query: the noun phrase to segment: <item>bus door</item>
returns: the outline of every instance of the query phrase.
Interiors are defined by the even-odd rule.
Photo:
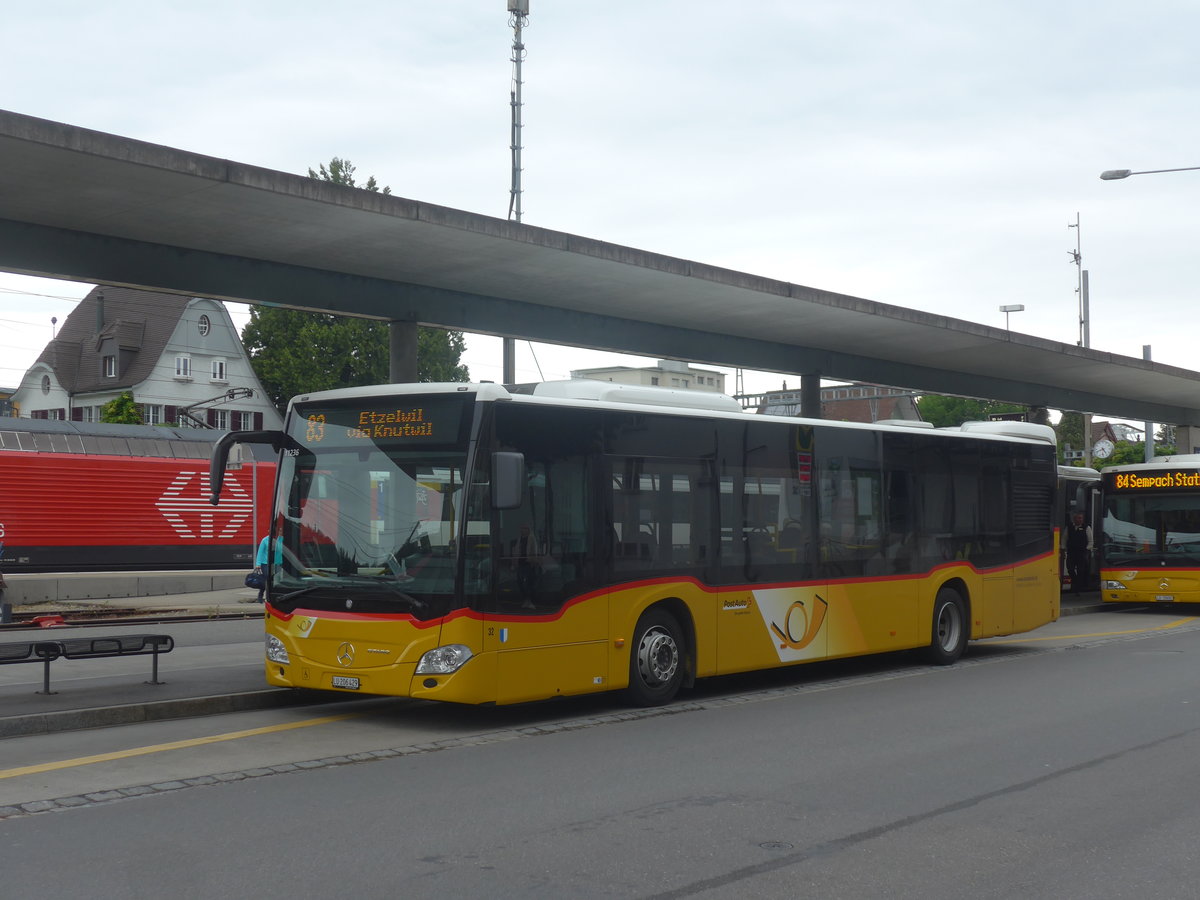
[[[753,422],[744,429],[743,468],[726,463],[719,479],[720,565],[715,578],[723,584],[717,599],[717,656],[719,672],[732,672],[824,658],[828,653],[831,608],[828,583],[817,578],[818,537],[811,428],[794,428],[787,441],[770,440]]]
[[[601,690],[608,686],[608,595],[595,589],[594,566],[589,525],[592,505],[588,488],[589,469],[585,456],[537,456],[525,453],[523,499],[517,508],[494,510],[489,553],[490,582],[489,597],[483,615],[483,645],[485,653],[495,653],[498,702],[506,703]]]
[[[914,452],[911,436],[833,429],[820,431],[817,438],[819,548],[818,571],[827,577],[835,627],[831,629],[829,654],[835,656],[885,651],[913,645],[921,626],[918,612],[919,580],[914,578],[913,557],[917,550],[913,532]]]

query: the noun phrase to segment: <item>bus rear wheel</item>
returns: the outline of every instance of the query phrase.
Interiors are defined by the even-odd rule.
[[[931,642],[926,651],[926,661],[936,665],[950,665],[959,659],[965,650],[969,636],[969,630],[964,602],[958,592],[951,588],[944,587],[939,590],[935,600],[932,622]]]
[[[685,664],[684,643],[680,626],[671,615],[661,609],[650,609],[638,621],[630,658],[629,685],[625,694],[633,704],[646,707],[667,704],[676,696],[683,682]]]

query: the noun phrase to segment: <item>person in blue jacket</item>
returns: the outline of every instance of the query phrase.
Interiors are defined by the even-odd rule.
[[[264,577],[262,585],[259,589],[257,602],[263,603],[266,589],[266,576],[268,567],[271,563],[270,558],[270,535],[265,535],[260,542],[257,551],[255,561],[256,570],[262,573]],[[275,544],[274,563],[278,566],[282,561],[282,550],[280,542],[277,538]]]

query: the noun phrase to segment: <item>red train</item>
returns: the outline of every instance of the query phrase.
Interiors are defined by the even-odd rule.
[[[244,446],[246,462],[226,474],[225,495],[219,508],[209,505],[208,464],[212,443],[222,432],[194,429],[112,425],[0,417],[0,570],[4,573],[245,568],[252,567],[257,539],[267,531],[275,470],[270,448]]]

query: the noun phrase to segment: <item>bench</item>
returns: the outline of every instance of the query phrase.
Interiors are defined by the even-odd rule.
[[[170,635],[148,634],[69,638],[0,644],[0,665],[36,662],[42,662],[44,666],[43,690],[38,693],[48,694],[55,693],[50,690],[50,662],[59,658],[75,660],[144,655],[152,655],[152,678],[147,684],[162,684],[158,678],[158,657],[160,653],[170,652],[175,644]]]

